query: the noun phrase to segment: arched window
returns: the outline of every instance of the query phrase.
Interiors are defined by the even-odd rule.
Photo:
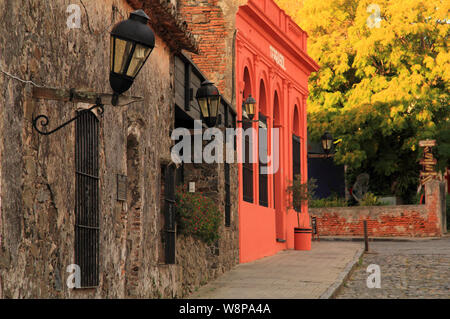
[[[267,116],[266,109],[267,111],[266,98],[266,92],[264,82],[265,81],[261,80],[260,85],[260,92],[258,101],[259,103],[259,137],[258,141],[259,157],[259,204],[262,206],[268,207],[268,178],[267,174],[262,172],[267,172],[268,144]]]
[[[293,169],[293,180],[295,179],[297,175],[300,175],[301,171],[301,152],[300,129],[300,119],[297,105],[296,104],[294,109],[293,128],[292,149],[292,153],[293,159],[292,157]]]
[[[243,200],[249,202],[253,203],[253,175],[252,144],[251,142],[253,138],[250,132],[252,130],[248,130],[249,132],[248,134],[244,133],[243,136],[243,152],[244,150],[243,159],[244,159],[243,166]],[[251,86],[250,75],[247,67],[244,70],[244,82],[245,84],[243,94],[244,99],[248,97],[252,92],[252,88]],[[244,130],[252,127],[251,122],[244,121],[242,125]]]
[[[281,201],[280,203],[282,190],[281,189],[281,178],[279,170],[273,174],[273,192],[274,208],[276,209],[280,209],[281,207]],[[273,127],[279,127],[281,123],[281,117],[278,93],[276,92],[275,91],[273,110]],[[281,152],[280,150],[279,158],[280,164],[282,161],[281,156],[282,156]]]

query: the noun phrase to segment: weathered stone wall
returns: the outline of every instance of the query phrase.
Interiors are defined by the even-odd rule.
[[[74,138],[75,130],[73,124],[50,136],[39,135],[32,128],[31,119],[39,114],[48,114],[51,128],[73,117],[78,104],[32,100],[29,86],[0,73],[0,195],[1,200],[0,233],[0,298],[71,298],[180,297],[201,283],[207,272],[214,274],[211,263],[203,265],[207,247],[190,239],[177,238],[178,260],[176,265],[159,265],[160,245],[160,167],[162,159],[170,158],[170,131],[174,121],[173,80],[173,51],[157,36],[156,48],[128,94],[144,97],[144,101],[125,107],[106,106],[104,114],[100,118],[100,283],[97,289],[68,290],[66,267],[74,262],[74,215],[75,193]],[[66,22],[68,17],[67,6],[73,2],[69,0],[46,1],[42,0],[0,0],[0,25],[5,31],[0,36],[0,68],[21,78],[51,87],[87,89],[99,92],[109,92],[109,34],[112,24],[125,19],[132,8],[123,0],[84,1],[86,11],[82,8],[82,29],[67,29]],[[128,175],[130,167],[135,168],[138,182],[133,187],[140,195],[138,206],[129,198],[127,202],[117,202],[116,174]],[[237,262],[237,207],[233,207],[234,226],[219,244],[229,250],[220,266],[226,270]],[[132,135],[138,146],[132,154],[137,164],[127,162],[127,143]]]
[[[216,202],[223,216],[220,228],[220,239],[215,245],[207,246],[199,240],[190,238],[186,238],[177,242],[177,258],[183,264],[184,274],[183,276],[188,282],[184,293],[189,293],[193,291],[192,288],[201,285],[231,269],[235,265],[239,262],[238,214],[238,192],[237,194],[238,185],[237,178],[231,178],[231,223],[230,227],[225,227],[225,179],[224,164],[185,164],[184,173],[184,178],[186,185],[190,182],[195,182],[196,191],[200,192],[212,199]],[[230,165],[230,176],[236,176],[238,174],[236,165]],[[193,253],[189,250],[189,246],[194,247],[202,247]]]
[[[367,220],[369,236],[380,237],[393,237],[397,236],[410,237],[433,237],[442,235],[442,200],[439,190],[439,182],[435,181],[426,184],[426,205],[420,205],[375,206],[371,207],[347,207],[325,208],[310,208],[310,215],[317,217],[317,223],[319,235],[328,236],[363,236],[363,221]]]

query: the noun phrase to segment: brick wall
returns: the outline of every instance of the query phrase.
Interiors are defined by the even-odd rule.
[[[376,237],[433,237],[442,235],[442,201],[439,187],[439,182],[433,181],[427,184],[426,191],[426,205],[420,205],[377,206],[369,207],[348,207],[326,208],[318,208],[310,209],[311,216],[316,216],[319,235],[326,236],[363,236],[363,221],[367,219],[369,236]]]
[[[216,83],[217,86],[224,97],[230,101],[232,100],[233,62],[233,48],[236,14],[240,5],[247,1],[239,0],[179,0],[179,7],[180,14],[186,22],[190,31],[191,31],[197,41],[199,48],[198,54],[193,54],[191,57],[207,78]]]

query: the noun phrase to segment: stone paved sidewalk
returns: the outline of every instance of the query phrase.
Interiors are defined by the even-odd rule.
[[[369,249],[372,253],[364,255],[362,264],[355,268],[350,278],[337,294],[337,298],[356,299],[360,298],[371,299],[390,298],[388,299],[432,298],[450,299],[450,237],[437,240],[398,242],[375,242],[369,244]],[[366,271],[369,264],[376,264],[380,266],[381,278],[381,288],[367,288],[366,280],[369,275]]]
[[[188,298],[197,299],[279,299],[290,298],[294,299],[307,298],[328,298],[343,281],[352,266],[357,262],[363,251],[363,244],[355,242],[312,242],[312,251],[298,251],[290,250],[282,251],[275,255],[249,263],[239,265],[216,280],[202,287]]]

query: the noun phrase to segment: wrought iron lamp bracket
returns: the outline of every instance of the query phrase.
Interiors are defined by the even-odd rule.
[[[32,123],[33,127],[39,134],[47,136],[52,134],[58,131],[77,119],[86,112],[90,112],[94,110],[94,109],[98,109],[99,115],[102,115],[104,112],[104,108],[100,98],[98,98],[96,104],[89,108],[81,111],[73,118],[62,124],[54,129],[50,131],[44,131],[38,128],[39,124],[42,128],[47,126],[49,123],[49,118],[45,115],[38,115],[38,116],[34,118]]]
[[[258,120],[250,120],[244,119],[242,120],[237,120],[237,123],[257,123],[260,121]]]

